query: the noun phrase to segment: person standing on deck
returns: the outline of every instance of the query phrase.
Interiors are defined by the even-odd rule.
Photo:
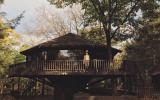
[[[90,58],[89,53],[88,55],[88,51],[87,49],[84,56],[83,63],[86,65],[84,66],[89,66]]]

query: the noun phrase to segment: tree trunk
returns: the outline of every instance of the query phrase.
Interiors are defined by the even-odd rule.
[[[109,18],[108,23],[108,28],[107,32],[109,32],[105,34],[107,34],[107,40],[108,50],[109,62],[112,61],[112,56],[111,43],[111,33],[112,29],[111,26],[112,22],[111,9],[112,3],[111,5],[111,0],[107,1],[109,2],[108,15]],[[107,26],[107,23],[106,24]]]
[[[111,42],[111,35],[112,27],[111,29],[112,20],[111,11],[112,7],[111,9],[112,3],[111,5],[111,0],[109,0],[108,3],[109,6],[108,11],[108,21],[106,20],[102,20],[103,27],[105,32],[106,37],[107,49],[108,50],[107,53],[109,64],[112,60],[112,55]]]
[[[105,24],[103,24],[104,32],[105,30],[106,37],[107,41],[106,39],[107,44],[107,48],[108,52],[107,50],[108,61],[111,61],[112,60],[112,56],[111,45],[111,39],[110,34],[111,30],[107,28]]]

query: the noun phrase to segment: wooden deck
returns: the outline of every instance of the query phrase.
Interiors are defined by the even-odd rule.
[[[39,61],[25,62],[13,65],[10,66],[10,71],[9,69],[10,75],[11,76],[27,76],[50,75],[100,75],[117,74],[122,74],[131,73],[127,70],[129,69],[131,70],[134,68],[134,64],[129,61],[121,61],[117,60],[112,62],[113,63],[108,63],[108,61],[104,60],[91,60],[87,65],[84,61],[80,60],[49,60],[45,61]]]

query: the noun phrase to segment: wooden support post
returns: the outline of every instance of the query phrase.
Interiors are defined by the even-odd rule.
[[[34,90],[34,95],[37,95],[37,79],[36,81],[35,85],[36,83]]]
[[[20,93],[20,77],[18,77],[18,93]]]
[[[41,95],[44,95],[45,83],[44,84],[45,80],[43,79],[42,85],[42,89],[41,92],[42,90]]]
[[[124,80],[124,84],[125,94],[127,94],[129,90],[129,86],[130,87],[128,83],[130,82],[128,82],[128,78],[125,71]]]
[[[11,85],[12,91],[14,91],[14,87],[15,83],[14,85],[14,79],[12,77],[12,87]],[[3,84],[3,86],[4,86],[4,85]]]
[[[115,95],[115,81],[114,77],[111,77],[111,83],[112,87],[111,85],[113,91],[111,92],[113,92],[112,95]]]

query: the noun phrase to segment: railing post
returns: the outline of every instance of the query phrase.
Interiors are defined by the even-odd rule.
[[[93,70],[95,70],[95,74],[97,74],[98,71],[97,66],[97,60],[95,58],[93,61]]]

